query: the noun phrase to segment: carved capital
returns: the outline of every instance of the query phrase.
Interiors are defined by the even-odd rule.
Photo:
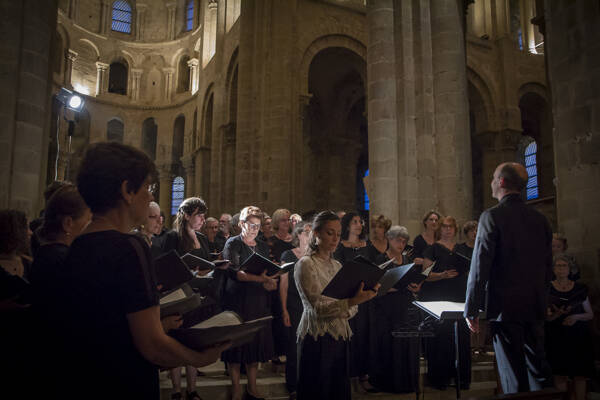
[[[75,51],[71,49],[68,49],[65,53],[65,55],[66,59],[72,62],[75,61],[78,56],[78,53]]]
[[[199,60],[196,58],[191,58],[187,63],[188,66],[191,67],[198,67],[199,65]]]
[[[96,65],[97,71],[107,71],[110,65],[106,63],[100,62],[99,61],[95,63]]]
[[[210,0],[208,4],[208,9],[211,10],[216,10],[218,8],[218,4],[217,0]]]

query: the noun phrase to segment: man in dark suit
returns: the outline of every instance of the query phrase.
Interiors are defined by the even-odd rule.
[[[483,212],[480,218],[468,281],[464,316],[473,333],[479,330],[478,311],[483,308],[490,323],[500,378],[504,393],[527,392],[541,389],[551,385],[552,380],[544,349],[544,323],[546,311],[546,301],[552,274],[552,255],[551,251],[552,231],[545,217],[524,203],[520,195],[527,183],[527,171],[522,165],[515,163],[503,163],[496,168],[491,185],[493,197],[499,200],[499,204]]]

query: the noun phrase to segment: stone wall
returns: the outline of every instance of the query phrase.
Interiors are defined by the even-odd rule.
[[[51,42],[55,29],[57,4],[57,0],[40,2],[33,0],[14,1],[10,0],[1,0],[0,5],[0,30],[3,39],[0,45],[0,86],[1,90],[0,121],[2,128],[0,138],[0,208],[16,208],[25,211],[30,218],[37,216],[37,212],[42,205],[41,192],[40,188],[45,186],[47,148],[47,133],[49,129],[51,51]]]
[[[598,228],[600,221],[600,133],[600,44],[597,40],[600,36],[600,3],[592,1],[579,0],[575,1],[545,1],[545,32],[548,75],[551,83],[554,130],[553,134],[555,154],[558,219],[558,230],[569,239],[569,251],[573,252],[582,268],[582,279],[593,286],[591,297],[598,304],[600,293],[598,283],[600,279],[600,232]]]

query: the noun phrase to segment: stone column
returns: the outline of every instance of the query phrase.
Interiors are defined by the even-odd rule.
[[[79,15],[79,0],[70,0],[69,3],[69,11],[68,15],[71,20],[75,23],[78,23]]]
[[[105,93],[107,84],[106,73],[109,68],[109,64],[101,62],[96,62],[97,73],[96,90],[96,96]]]
[[[170,2],[166,4],[167,10],[167,40],[174,40],[175,38],[175,30],[176,26],[175,22],[176,10],[177,3],[175,2]]]
[[[373,213],[382,214],[391,218],[394,223],[399,223],[398,178],[398,124],[396,110],[397,105],[396,94],[396,68],[394,38],[394,0],[389,0],[368,1],[367,8],[368,42],[367,47],[368,113],[368,128],[369,164],[370,174],[369,181],[370,207]]]
[[[112,0],[102,0],[101,8],[100,21],[100,34],[107,35],[111,28],[111,20],[112,22],[111,13],[111,6]]]
[[[171,164],[163,164],[158,167],[159,177],[159,204],[161,209],[165,215],[165,219],[164,223],[167,227],[171,228],[171,192],[172,182],[174,177],[171,171]]]
[[[135,32],[135,41],[143,41],[143,32],[144,32],[143,28],[145,24],[145,15],[148,5],[137,2],[136,5],[136,9]]]
[[[185,156],[181,159],[185,173],[185,197],[191,197],[196,195],[195,188],[195,165],[193,153],[189,155]]]
[[[189,60],[187,64],[190,69],[190,80],[189,87],[192,94],[196,93],[198,89],[198,85],[199,65],[199,61],[197,58],[193,58]]]
[[[131,96],[132,100],[137,101],[139,100],[140,96],[140,94],[141,78],[144,70],[142,69],[135,69],[133,68],[129,71],[131,71],[132,81]]]
[[[163,72],[165,75],[165,100],[170,101],[172,96],[173,90],[173,86],[174,82],[173,82],[175,70],[175,68],[169,67],[165,68],[163,68]]]
[[[456,0],[437,0],[431,3],[431,16],[434,101],[435,109],[436,185],[438,189],[438,198],[439,210],[442,214],[455,216],[460,223],[473,218],[471,150],[467,88],[465,46],[462,28],[462,9]]]
[[[72,49],[68,49],[65,53],[65,64],[63,85],[67,88],[72,88],[71,78],[72,74],[73,64],[79,54]]]

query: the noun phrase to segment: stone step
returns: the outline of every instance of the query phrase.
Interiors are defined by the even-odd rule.
[[[231,385],[229,377],[225,373],[223,362],[218,362],[209,366],[199,369],[205,374],[197,378],[196,390],[203,399],[218,400],[228,400],[231,396]],[[461,392],[464,399],[472,399],[493,396],[496,386],[496,379],[492,360],[474,362],[472,368],[472,383],[469,390]],[[287,399],[289,396],[285,386],[284,366],[275,366],[269,363],[260,365],[258,373],[257,383],[260,393],[270,400]],[[360,389],[356,390],[357,385],[353,385],[353,399],[358,400],[375,398],[379,400],[398,399],[415,399],[415,393],[399,394],[386,393],[368,394]],[[425,386],[424,391],[427,400],[438,400],[452,399],[456,397],[454,387],[450,387],[444,391]],[[172,392],[172,385],[166,371],[160,373],[161,400],[169,400]],[[421,361],[421,381],[426,371],[425,362]],[[244,391],[247,381],[245,375],[242,375],[241,384]],[[182,391],[186,390],[185,372],[182,377]]]

